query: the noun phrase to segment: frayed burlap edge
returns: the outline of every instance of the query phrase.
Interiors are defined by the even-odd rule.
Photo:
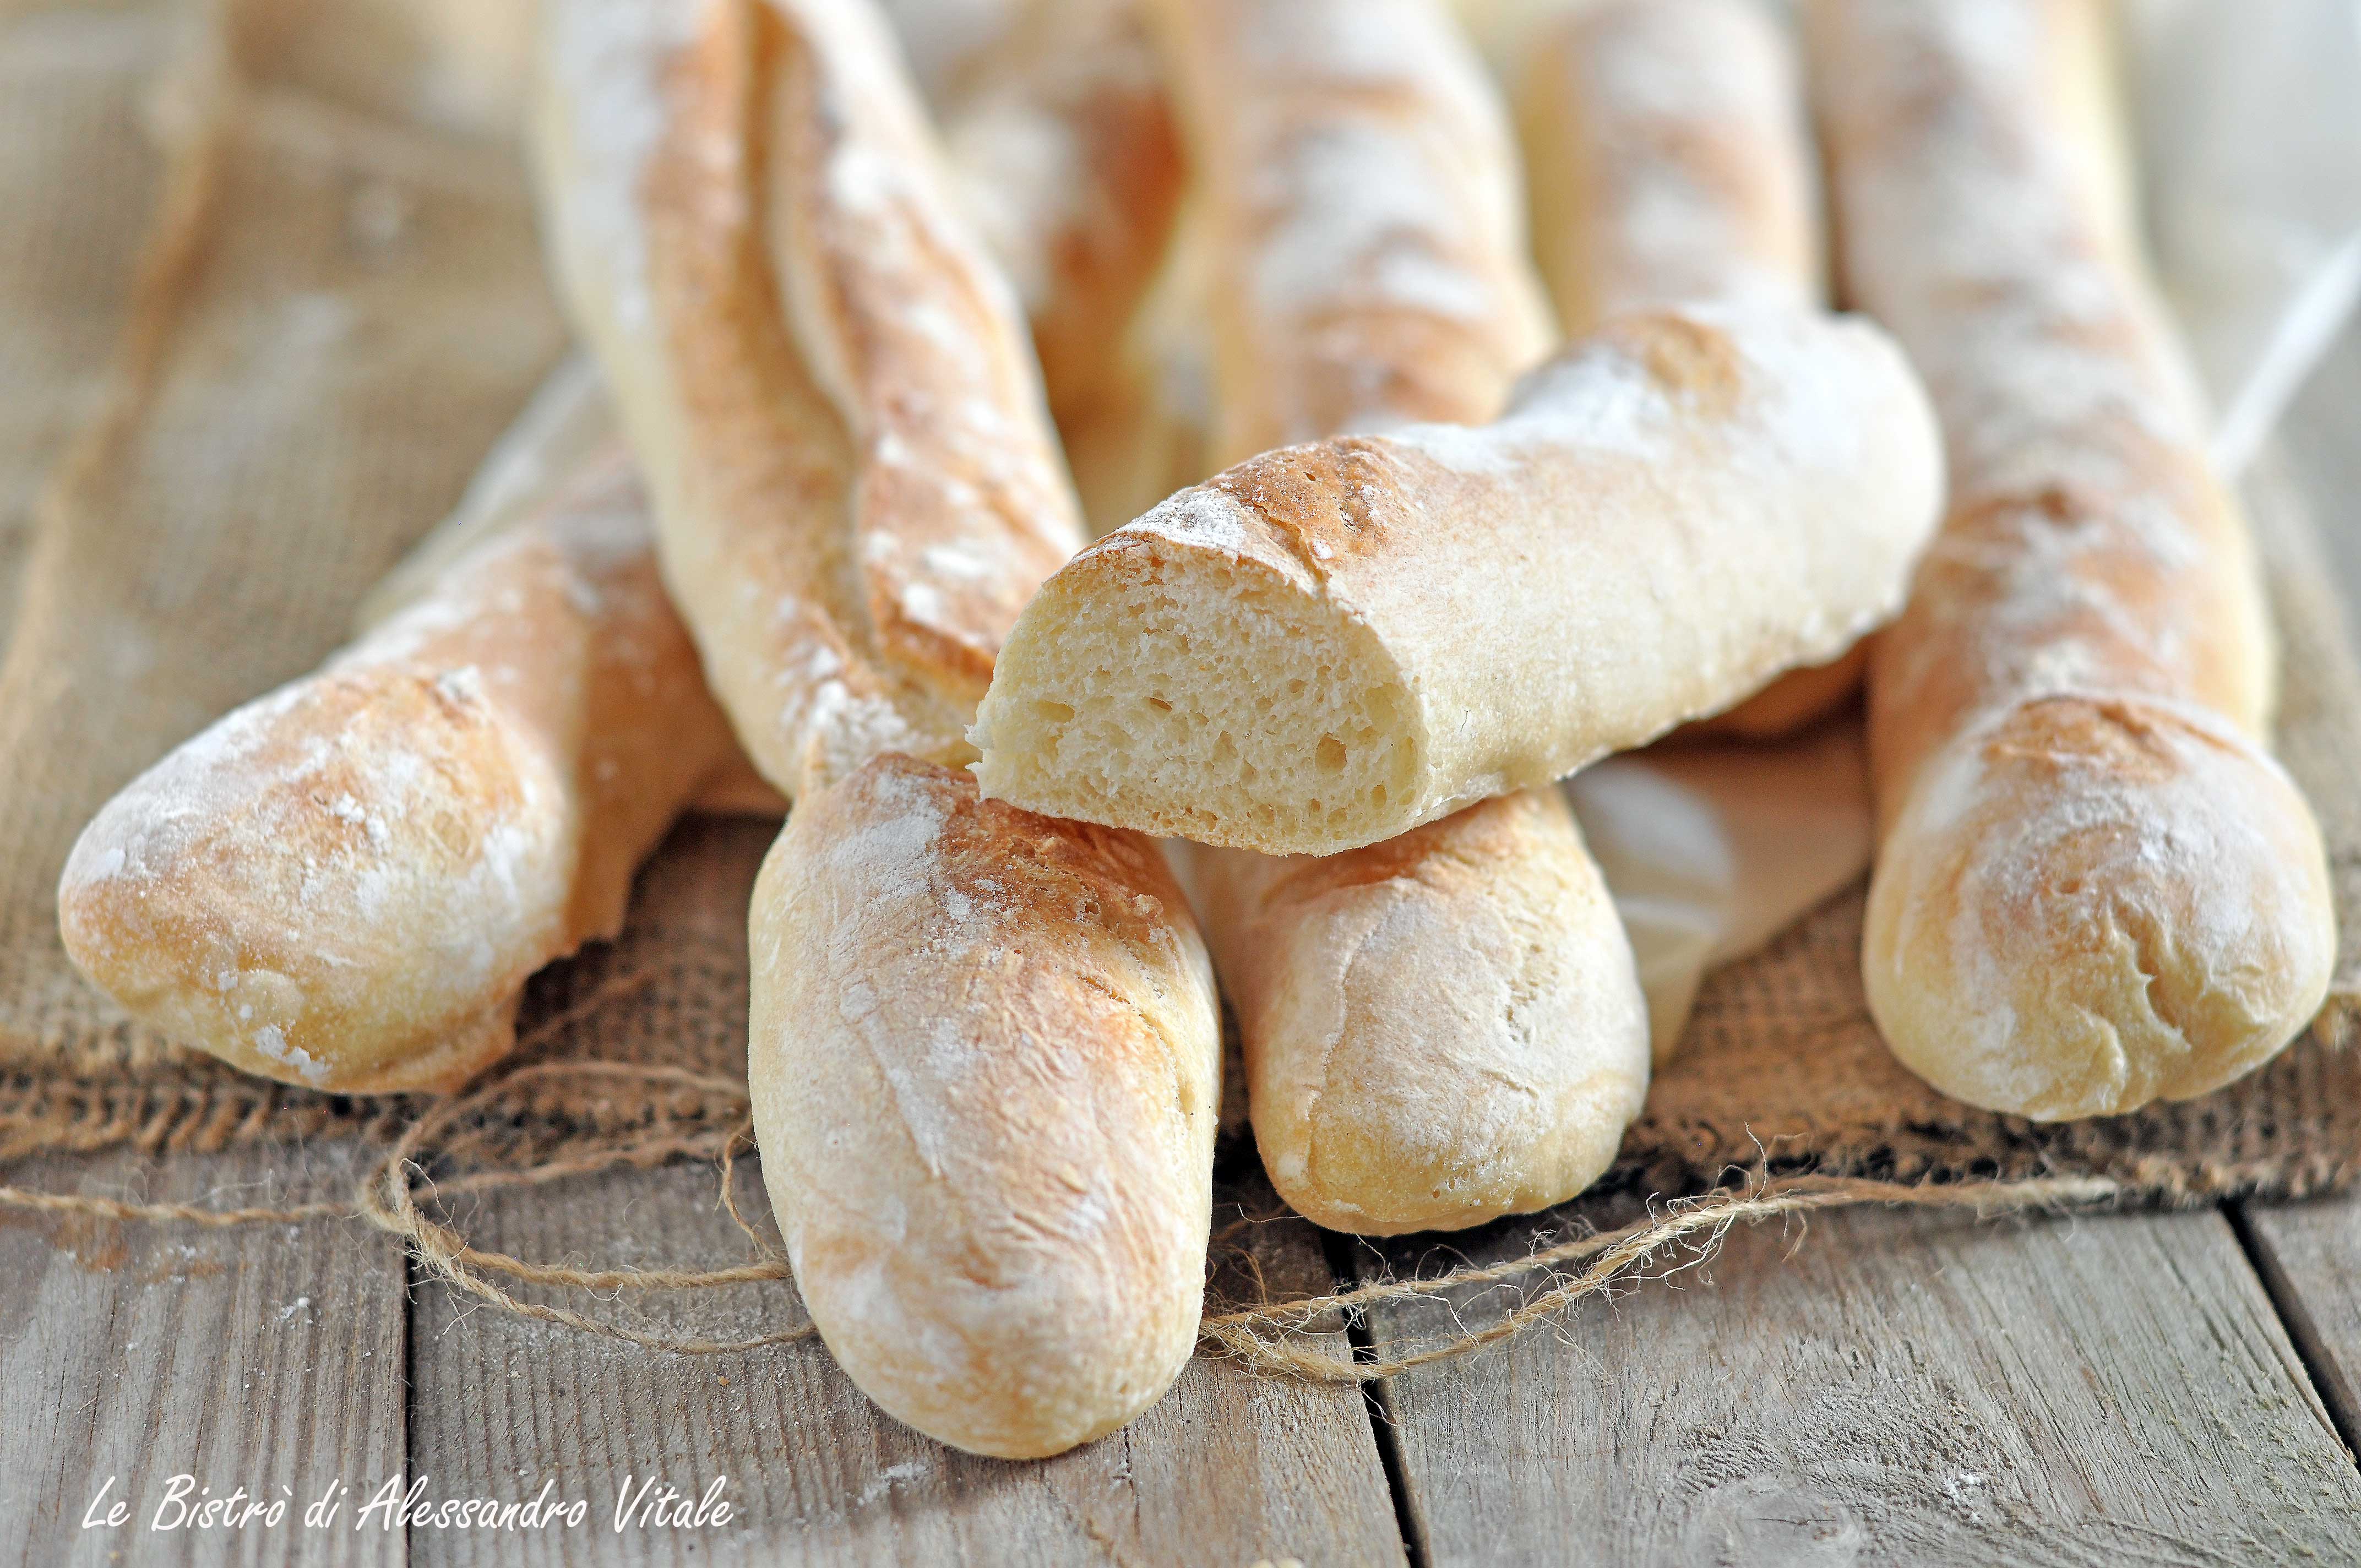
[[[751,1117],[588,1149],[527,1167],[490,1167],[436,1177],[430,1172],[486,1127],[506,1120],[500,1097],[541,1081],[606,1078],[743,1103],[742,1090],[731,1080],[651,1064],[561,1059],[512,1065],[477,1089],[433,1106],[396,1134],[348,1198],[258,1209],[139,1202],[0,1186],[0,1207],[115,1222],[224,1228],[359,1218],[402,1239],[425,1273],[478,1301],[506,1311],[668,1355],[737,1354],[807,1339],[817,1332],[807,1320],[728,1342],[652,1334],[607,1319],[519,1296],[512,1286],[599,1291],[688,1290],[790,1279],[790,1267],[774,1241],[742,1217],[735,1202],[734,1159],[751,1142]],[[1823,1172],[1779,1174],[1764,1161],[1703,1193],[1652,1201],[1645,1221],[1550,1244],[1497,1263],[1456,1268],[1438,1277],[1380,1280],[1295,1299],[1208,1302],[1200,1348],[1264,1374],[1352,1384],[1389,1376],[1488,1348],[1642,1271],[1655,1277],[1703,1264],[1734,1226],[1848,1207],[1878,1205],[1959,1211],[1980,1216],[2132,1205],[2166,1196],[2126,1180],[2094,1174],[1910,1183]],[[450,1198],[573,1179],[625,1167],[647,1168],[684,1158],[709,1159],[719,1169],[720,1203],[750,1241],[751,1261],[704,1269],[588,1268],[545,1264],[477,1247],[433,1212]],[[1494,1293],[1488,1320],[1472,1327],[1455,1301],[1454,1330],[1432,1345],[1391,1356],[1358,1357],[1337,1344],[1335,1331],[1381,1308],[1456,1299],[1475,1291]],[[1224,1237],[1218,1234],[1209,1266],[1224,1256]]]
[[[544,1047],[629,984],[601,987],[475,1088],[437,1102],[357,1103],[341,1114],[321,1097],[257,1086],[249,1095],[79,1099],[84,1148],[127,1144],[197,1149],[284,1135],[271,1113],[311,1103],[321,1125],[385,1145],[348,1198],[262,1209],[146,1203],[0,1186],[0,1207],[115,1222],[227,1227],[359,1218],[402,1239],[425,1273],[488,1306],[663,1354],[737,1354],[812,1337],[808,1320],[730,1341],[651,1334],[614,1321],[517,1295],[518,1286],[602,1292],[688,1290],[790,1279],[777,1243],[738,1211],[733,1164],[752,1141],[743,1081],[671,1066],[544,1056]],[[1658,1277],[1705,1263],[1733,1227],[1861,1205],[1948,1210],[1979,1216],[2202,1203],[2235,1195],[2300,1196],[2349,1185],[2361,1176],[2361,1153],[2345,1149],[2191,1162],[2186,1151],[2145,1149],[2125,1130],[2154,1120],[2147,1115],[2044,1127],[2003,1117],[2015,1142],[1985,1170],[1940,1165],[1933,1151],[1956,1148],[1960,1129],[1862,1126],[1820,1129],[1794,1155],[1744,1137],[1745,1160],[1722,1159],[1730,1146],[1709,1129],[1690,1129],[1652,1149],[1646,1126],[1603,1187],[1648,1194],[1647,1219],[1430,1277],[1387,1278],[1297,1299],[1208,1300],[1200,1348],[1264,1374],[1356,1384],[1484,1350],[1638,1274]],[[721,1204],[749,1240],[751,1261],[701,1269],[588,1268],[544,1264],[477,1247],[437,1213],[450,1199],[688,1159],[715,1164]],[[660,1100],[697,1108],[519,1165],[503,1151],[542,1090],[636,1086]],[[1377,1310],[1424,1301],[1452,1304],[1452,1331],[1418,1349],[1373,1358],[1340,1348],[1334,1332]],[[2344,1037],[2361,1017],[2361,994],[2334,996],[2314,1034]],[[2311,1039],[2293,1047],[2351,1072],[2360,1054],[2330,1050]],[[1474,1323],[1462,1303],[1474,1292],[1491,1303]],[[1209,1268],[1225,1251],[1218,1234]]]

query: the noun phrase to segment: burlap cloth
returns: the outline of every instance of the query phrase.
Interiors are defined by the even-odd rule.
[[[319,41],[323,13],[379,17],[381,6],[134,4],[0,6],[0,603],[13,607],[0,673],[0,1158],[131,1145],[163,1157],[252,1140],[366,1135],[399,1149],[392,1171],[539,1174],[725,1151],[743,1126],[744,905],[770,826],[726,819],[686,822],[645,871],[626,936],[541,976],[525,1007],[526,1045],[507,1074],[459,1106],[329,1097],[247,1078],[134,1025],[69,967],[55,933],[54,886],[75,832],[126,779],[225,708],[310,667],[343,639],[353,602],[456,499],[480,457],[564,348],[518,162],[505,138],[468,129],[464,82],[380,50],[363,71]],[[2319,1192],[2361,1174],[2361,1052],[2340,1051],[2361,1000],[2361,679],[2300,504],[2266,475],[2249,491],[2286,651],[2279,751],[2315,805],[2330,846],[2345,936],[2334,992],[2315,1031],[2250,1079],[2202,1101],[2068,1126],[2042,1126],[1949,1102],[1896,1067],[1870,1024],[1857,971],[1861,891],[1844,893],[1706,986],[1679,1059],[1659,1078],[1613,1181],[1653,1194],[1699,1193],[1749,1170],[1753,1185],[1670,1212],[1677,1229],[1832,1201],[1971,1199],[1982,1207]],[[514,1305],[484,1273],[518,1275],[422,1213],[406,1174],[360,1203],[409,1235],[429,1265]],[[1217,1312],[1212,1336],[1249,1359],[1330,1376],[1372,1372],[1285,1348],[1308,1312],[1277,1317]],[[1670,1242],[1662,1211],[1653,1231],[1578,1242],[1536,1265],[1556,1299]],[[777,1276],[769,1253],[758,1266],[668,1283]]]

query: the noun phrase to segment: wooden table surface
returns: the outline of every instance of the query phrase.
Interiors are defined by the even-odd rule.
[[[1265,1380],[1201,1359],[1161,1404],[1121,1434],[1042,1464],[999,1464],[950,1453],[881,1417],[811,1342],[741,1355],[664,1358],[480,1307],[424,1278],[394,1240],[357,1222],[217,1232],[0,1216],[0,1563],[904,1563],[1197,1564],[1463,1563],[2125,1564],[2361,1563],[2361,1196],[2312,1203],[1982,1223],[1950,1214],[1856,1211],[1735,1235],[1708,1267],[1596,1299],[1503,1349],[1358,1390]],[[681,1167],[500,1196],[471,1222],[478,1241],[547,1259],[599,1257],[650,1266],[731,1256],[744,1244],[716,1205],[711,1168]],[[2290,423],[2290,459],[2327,515],[2339,571],[2361,604],[2361,455],[2346,433],[2361,400],[2361,334],[2315,377]],[[155,1167],[128,1157],[35,1162],[7,1174],[18,1185],[148,1199],[262,1204],[290,1185],[283,1155],[248,1152]],[[583,1525],[502,1534],[359,1521],[371,1494],[398,1473],[433,1497],[584,1500]],[[592,1302],[654,1330],[730,1337],[785,1317],[774,1284],[702,1292],[694,1302]],[[1290,1220],[1255,1229],[1257,1261],[1281,1285],[1314,1288],[1384,1258]],[[720,1479],[730,1521],[614,1528],[617,1500],[649,1479],[693,1496]],[[279,1528],[153,1530],[180,1508],[236,1488],[289,1505]],[[306,1153],[313,1182],[348,1178],[356,1150]],[[1365,1341],[1379,1348],[1421,1325],[1380,1317]],[[340,1502],[334,1524],[304,1528],[303,1510],[324,1496]],[[1466,1249],[1517,1247],[1514,1233]]]

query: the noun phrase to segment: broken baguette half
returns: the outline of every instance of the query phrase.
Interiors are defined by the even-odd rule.
[[[1925,394],[1893,341],[1866,322],[1782,308],[1694,306],[1618,318],[1527,376],[1502,418],[1483,427],[1420,426],[1270,451],[1180,493],[1084,551],[1044,585],[1012,631],[972,734],[983,793],[1037,811],[1270,853],[1331,853],[1387,839],[1481,799],[1546,782],[1736,702],[1786,669],[1828,662],[1895,611],[1940,508],[1942,453]]]

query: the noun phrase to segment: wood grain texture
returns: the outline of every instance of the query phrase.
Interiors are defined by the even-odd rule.
[[[1740,1231],[1703,1273],[1643,1284],[1484,1356],[1396,1378],[1389,1387],[1415,1526],[1432,1564],[1588,1560],[1631,1563],[2198,1564],[2354,1559],[2361,1483],[2227,1223],[2217,1212],[1990,1223],[1958,1215],[1852,1211],[1819,1218],[1808,1232]],[[1372,1325],[1380,1350],[1422,1332],[1399,1310]]]
[[[2251,1255],[2282,1319],[2348,1449],[2361,1449],[2361,1194],[2274,1207],[2242,1205],[2237,1214]]]
[[[404,1561],[404,1533],[351,1530],[357,1505],[347,1499],[340,1530],[300,1530],[302,1508],[339,1479],[362,1497],[403,1464],[406,1265],[398,1241],[354,1221],[209,1230],[38,1215],[0,1210],[0,1563],[394,1564]],[[265,1148],[154,1162],[134,1154],[34,1160],[9,1169],[15,1185],[132,1201],[267,1208],[348,1191],[358,1150],[327,1144],[296,1155]],[[275,1530],[151,1531],[175,1473],[218,1497],[241,1485],[263,1501],[289,1500],[286,1521]],[[131,1517],[119,1530],[81,1528],[93,1497],[110,1475]]]
[[[731,1356],[665,1357],[472,1306],[440,1286],[422,1288],[414,1314],[413,1473],[429,1475],[431,1496],[530,1495],[551,1475],[565,1495],[590,1500],[591,1529],[519,1541],[413,1530],[412,1558],[423,1568],[474,1563],[896,1563],[1243,1564],[1293,1556],[1307,1563],[1400,1562],[1402,1553],[1387,1486],[1360,1398],[1352,1391],[1255,1379],[1231,1366],[1194,1362],[1171,1394],[1126,1431],[1047,1463],[1012,1464],[957,1453],[889,1420],[860,1395],[815,1341]],[[747,1242],[715,1208],[717,1185],[710,1168],[681,1167],[596,1179],[548,1192],[504,1194],[468,1222],[478,1244],[527,1250],[537,1258],[611,1259],[649,1267],[741,1256]],[[737,1339],[801,1321],[792,1288],[782,1282],[702,1291],[695,1301],[571,1301],[655,1332]],[[653,1474],[690,1493],[726,1475],[737,1517],[723,1530],[613,1532],[612,1515],[622,1478]],[[1280,1283],[1323,1285],[1327,1277],[1306,1226],[1258,1226],[1252,1237],[1262,1268]],[[741,1171],[741,1203],[760,1213],[759,1182]]]

